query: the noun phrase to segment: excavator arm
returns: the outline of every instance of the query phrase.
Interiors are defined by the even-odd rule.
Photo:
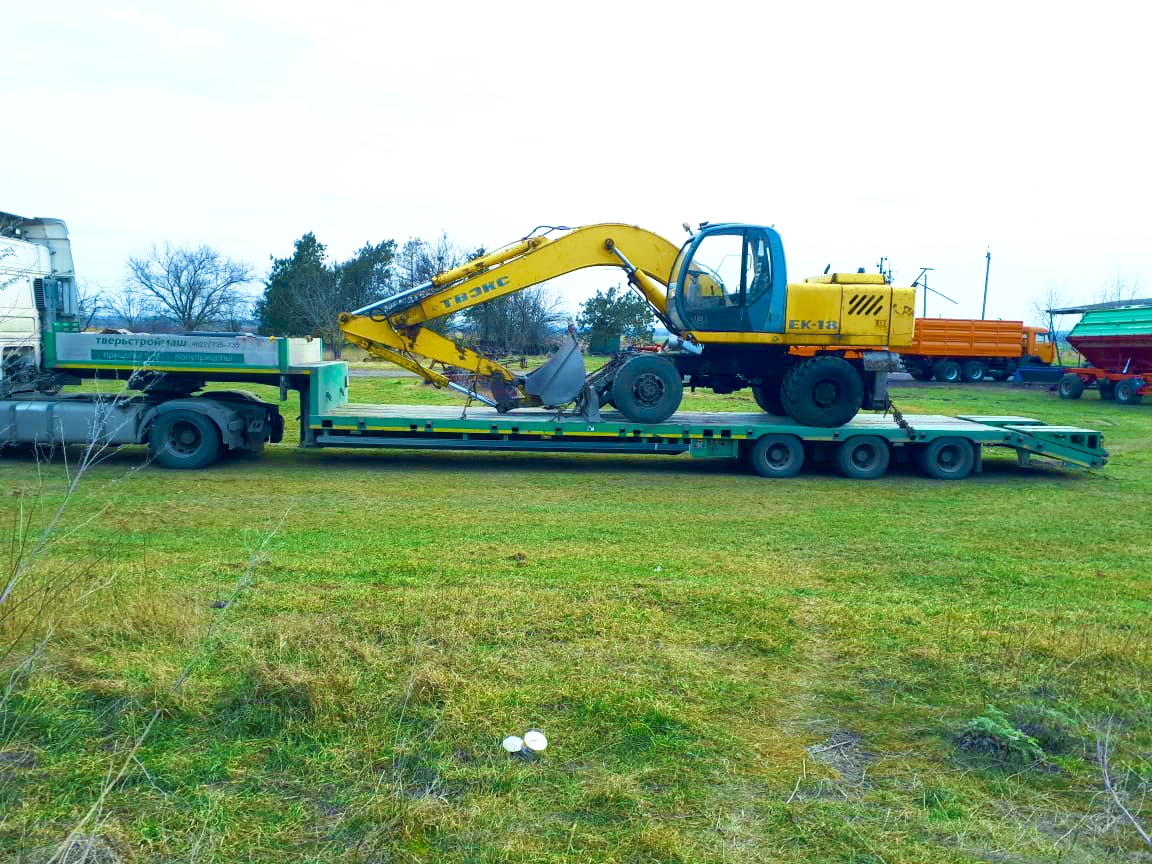
[[[347,340],[374,355],[409,369],[434,385],[462,390],[478,400],[496,405],[492,400],[449,381],[445,376],[420,362],[420,358],[466,369],[496,382],[506,382],[519,390],[518,405],[543,404],[524,391],[522,379],[506,367],[431,330],[424,323],[514,293],[562,275],[593,266],[615,266],[626,270],[630,283],[638,288],[661,318],[667,323],[666,288],[678,249],[666,239],[638,227],[621,224],[599,224],[575,229],[553,240],[543,236],[532,237],[439,274],[426,283],[340,316],[340,329]]]

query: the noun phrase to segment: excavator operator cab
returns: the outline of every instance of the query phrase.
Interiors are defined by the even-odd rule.
[[[682,247],[670,274],[667,302],[669,319],[680,330],[712,332],[782,332],[784,316],[786,273],[782,243],[776,231],[766,227],[732,224],[707,226]]]

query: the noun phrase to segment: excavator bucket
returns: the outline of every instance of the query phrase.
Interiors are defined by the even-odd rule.
[[[558,351],[539,368],[522,377],[522,385],[525,392],[529,395],[538,397],[546,407],[557,407],[568,403],[575,399],[584,388],[586,375],[583,357],[576,339],[569,333]]]

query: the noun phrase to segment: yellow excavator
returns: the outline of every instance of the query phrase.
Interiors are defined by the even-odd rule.
[[[600,224],[533,235],[434,276],[427,282],[340,316],[340,328],[347,341],[413,372],[436,386],[451,388],[501,411],[533,406],[556,408],[572,405],[579,416],[599,421],[601,407],[613,406],[633,423],[660,423],[678,409],[685,384],[726,394],[749,386],[761,408],[807,426],[832,427],[848,422],[862,408],[887,408],[886,373],[897,368],[898,358],[888,350],[912,344],[915,289],[892,287],[881,274],[827,274],[789,285],[782,241],[772,227],[734,223],[702,224],[682,247],[637,226]],[[539,369],[519,373],[438,333],[428,322],[594,265],[622,268],[671,335],[659,351],[626,351],[588,376],[578,344],[571,331],[555,355]],[[474,374],[471,388],[450,379],[426,361],[463,368]]]

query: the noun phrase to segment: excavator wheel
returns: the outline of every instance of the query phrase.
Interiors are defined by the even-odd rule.
[[[818,427],[838,427],[850,421],[859,411],[863,402],[863,383],[859,372],[847,360],[834,356],[817,356],[791,368],[785,376],[781,392],[783,407],[787,415],[803,425]]]
[[[664,421],[675,412],[681,403],[683,390],[681,373],[671,362],[651,354],[640,354],[627,360],[615,375],[610,392],[611,403],[629,420],[640,423],[658,423]]]
[[[781,395],[781,380],[777,378],[765,378],[758,384],[752,386],[752,394],[758,406],[766,413],[777,416],[786,416]]]

